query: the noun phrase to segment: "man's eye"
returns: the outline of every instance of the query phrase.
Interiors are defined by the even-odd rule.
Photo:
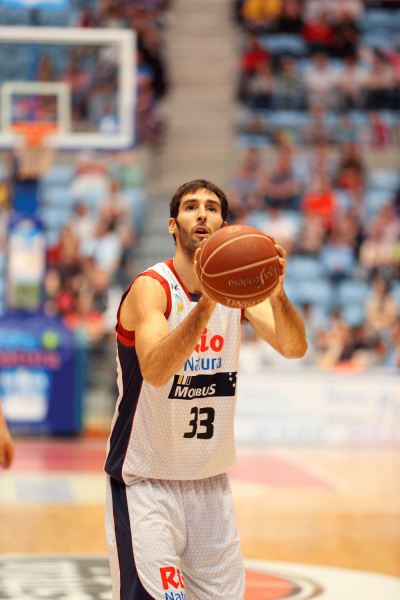
[[[192,205],[188,205],[187,208],[189,210],[196,208]]]
[[[207,210],[216,211],[215,207],[211,206],[207,208],[209,209]]]

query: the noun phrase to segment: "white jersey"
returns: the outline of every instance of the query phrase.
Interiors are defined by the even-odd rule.
[[[141,477],[148,478],[176,480],[190,480],[208,478],[222,473],[236,465],[236,454],[234,444],[234,417],[236,402],[237,369],[239,356],[241,310],[228,308],[218,303],[194,351],[178,373],[172,377],[160,388],[155,388],[145,381],[141,374],[135,348],[134,333],[123,329],[118,319],[117,328],[117,355],[119,396],[113,421],[105,469],[109,475],[129,485]],[[155,278],[163,285],[167,295],[167,309],[166,316],[170,331],[175,330],[195,307],[200,295],[189,294],[174,269],[170,259],[141,274]]]

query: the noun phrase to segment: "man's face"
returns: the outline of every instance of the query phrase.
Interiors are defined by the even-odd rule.
[[[212,192],[205,189],[200,189],[195,192],[186,194],[181,200],[177,219],[170,218],[169,223],[169,232],[176,235],[177,247],[182,249],[185,254],[192,260],[197,249],[203,240],[208,238],[215,232],[225,225],[222,218],[220,199]]]

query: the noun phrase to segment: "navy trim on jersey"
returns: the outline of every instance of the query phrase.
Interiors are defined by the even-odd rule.
[[[122,373],[123,393],[118,410],[118,415],[110,437],[110,449],[106,461],[104,469],[110,476],[123,483],[122,470],[131,434],[134,417],[143,381],[137,356],[135,347],[127,347],[119,340],[117,340],[118,355]]]
[[[120,600],[155,600],[149,594],[141,582],[135,564],[133,551],[131,531],[125,484],[110,477],[112,497],[114,523],[120,573]]]
[[[194,293],[190,293],[191,300],[194,302],[198,302],[202,296],[202,294],[200,293],[198,294]]]

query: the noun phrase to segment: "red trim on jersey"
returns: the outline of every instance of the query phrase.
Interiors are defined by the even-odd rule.
[[[244,320],[245,316],[245,309],[242,308],[241,311],[241,317],[240,322],[242,322]]]
[[[174,267],[173,260],[169,259],[163,262],[165,262],[165,263],[170,269],[171,270],[181,286],[186,295],[190,302],[194,302],[193,301],[190,294],[187,290],[179,276],[176,271]]]
[[[140,277],[144,276],[148,276],[160,282],[164,289],[167,297],[167,308],[164,315],[167,320],[171,312],[172,304],[170,285],[167,280],[154,270],[151,269],[138,275],[132,282],[129,287],[122,296],[117,313],[117,323],[115,329],[118,338],[120,342],[129,347],[135,346],[135,332],[124,329],[120,322],[120,312],[122,304],[135,281]]]

